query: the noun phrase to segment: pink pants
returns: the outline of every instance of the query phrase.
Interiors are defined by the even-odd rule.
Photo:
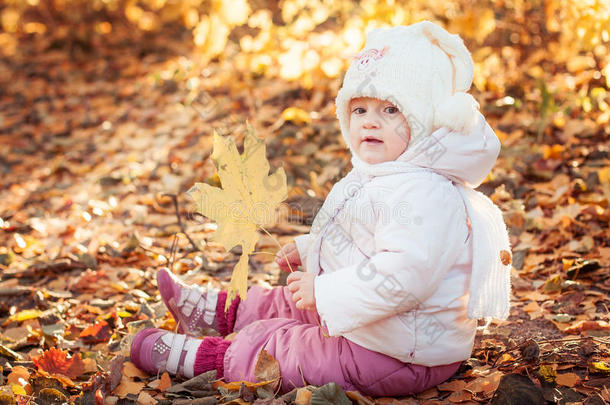
[[[316,311],[304,311],[296,308],[287,287],[277,287],[270,289],[255,286],[248,290],[247,299],[241,301],[238,307],[234,331],[238,331],[224,357],[224,381],[244,381],[257,382],[253,371],[260,351],[264,349],[278,361],[282,378],[281,388],[284,393],[307,384],[320,385],[335,382],[347,390],[357,390],[364,394],[374,396],[399,396],[423,391],[446,380],[456,372],[460,363],[431,367],[405,363],[391,357],[364,348],[343,337],[325,337],[319,324],[319,319]]]

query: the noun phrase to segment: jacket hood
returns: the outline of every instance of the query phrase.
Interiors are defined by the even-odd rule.
[[[407,148],[395,161],[373,164],[369,164],[360,159],[357,155],[353,153],[352,162],[355,169],[369,175],[384,175],[402,172],[414,166],[429,169],[446,177],[472,188],[479,186],[489,173],[495,163],[500,151],[500,142],[492,129],[488,124],[482,114],[478,113],[477,122],[473,129],[466,133],[457,132],[445,127],[438,129],[427,136],[411,139]]]

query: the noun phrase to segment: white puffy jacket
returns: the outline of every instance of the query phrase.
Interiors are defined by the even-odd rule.
[[[466,206],[456,182],[470,187],[479,185],[489,172],[497,157],[500,143],[481,115],[479,125],[470,135],[457,134],[443,128],[430,135],[435,145],[420,143],[409,147],[397,161],[371,165],[352,159],[355,168],[333,187],[313,223],[310,233],[295,239],[305,270],[317,274],[314,287],[317,311],[331,336],[342,336],[368,349],[380,352],[405,362],[431,366],[446,364],[467,359],[472,351],[477,322],[467,315],[473,256],[472,240]]]

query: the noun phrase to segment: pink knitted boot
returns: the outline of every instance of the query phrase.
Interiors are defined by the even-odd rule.
[[[224,336],[232,332],[236,317],[237,308],[241,298],[236,297],[227,311],[225,311],[225,304],[227,297],[227,292],[211,288],[205,289],[197,285],[188,285],[184,283],[167,268],[161,268],[157,274],[157,284],[162,298],[168,309],[178,324],[179,331],[193,336],[203,336],[202,330],[211,327]]]
[[[130,359],[137,367],[151,374],[158,374],[166,371],[174,375],[179,375],[189,378],[211,370],[217,370],[217,378],[222,378],[224,374],[223,362],[225,353],[231,342],[219,337],[207,337],[202,340],[180,334],[176,334],[162,329],[148,328],[137,333],[131,345]]]

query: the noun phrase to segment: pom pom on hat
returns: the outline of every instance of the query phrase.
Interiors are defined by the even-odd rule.
[[[433,126],[437,128],[446,127],[459,132],[468,133],[474,128],[477,122],[477,115],[479,104],[470,94],[462,92],[457,92],[435,107]]]
[[[474,66],[472,58],[459,35],[449,33],[442,28],[428,21],[420,23],[422,32],[430,41],[444,52],[450,60],[452,67],[452,88],[453,94],[447,97],[435,106],[433,127],[437,128],[444,127],[460,132],[468,133],[476,126],[479,104],[470,94],[466,93],[472,84]]]

